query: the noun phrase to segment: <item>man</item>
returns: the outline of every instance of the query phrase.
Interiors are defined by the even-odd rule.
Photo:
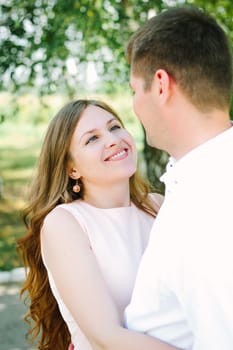
[[[233,222],[232,217],[233,203],[233,129],[231,125],[229,113],[232,87],[232,57],[226,36],[215,20],[197,8],[189,7],[180,7],[169,9],[150,19],[131,39],[127,47],[127,59],[131,66],[130,84],[134,93],[133,104],[135,112],[146,129],[147,140],[150,145],[166,151],[171,155],[166,174],[162,177],[166,187],[165,200],[153,226],[150,241],[140,266],[131,303],[126,310],[126,327],[149,334],[182,349],[205,350],[233,350]]]

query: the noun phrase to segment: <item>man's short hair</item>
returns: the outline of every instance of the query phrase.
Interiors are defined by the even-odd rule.
[[[145,81],[145,89],[149,89],[155,72],[159,69],[165,69],[167,73],[173,77],[184,94],[196,107],[202,110],[206,110],[214,108],[222,109],[229,108],[231,99],[232,85],[232,58],[230,46],[225,33],[215,20],[203,11],[194,7],[186,6],[188,7],[181,7],[171,8],[153,17],[141,28],[134,34],[127,45],[126,54],[127,60],[131,65],[132,72],[137,76],[142,77]]]

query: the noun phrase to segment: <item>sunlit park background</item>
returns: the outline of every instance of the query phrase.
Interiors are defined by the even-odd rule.
[[[158,13],[168,6],[183,4],[193,4],[207,10],[216,17],[228,34],[230,40],[233,44],[233,9],[231,0],[176,0],[59,0],[0,0],[0,130],[0,270],[8,270],[21,265],[15,249],[15,239],[24,233],[24,228],[20,218],[20,211],[24,205],[28,186],[33,176],[33,171],[45,129],[49,121],[63,104],[71,99],[83,97],[100,98],[108,102],[119,112],[127,127],[135,137],[140,155],[140,162],[142,169],[153,184],[163,191],[158,179],[162,172],[167,159],[167,155],[146,146],[143,131],[132,110],[132,100],[128,83],[130,69],[126,63],[124,52],[127,41],[132,33],[148,18]]]
[[[102,0],[0,0],[0,271],[9,271],[22,265],[16,253],[15,240],[25,233],[20,216],[21,210],[25,204],[28,186],[32,179],[36,161],[44,133],[49,121],[62,105],[72,99],[85,97],[103,99],[114,107],[136,139],[141,168],[154,186],[163,192],[163,188],[158,180],[163,171],[167,158],[165,153],[152,149],[146,145],[143,130],[132,110],[132,98],[128,84],[129,72],[124,53],[126,43],[133,32],[150,17],[170,6],[176,6],[180,4],[192,4],[207,10],[216,17],[227,33],[233,46],[233,11],[232,0]]]

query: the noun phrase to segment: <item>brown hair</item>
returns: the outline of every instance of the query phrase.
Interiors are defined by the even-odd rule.
[[[90,105],[98,106],[109,112],[121,121],[117,114],[106,104],[102,102],[94,100],[78,100],[68,104],[61,109],[50,123],[48,130],[43,143],[38,165],[37,173],[32,184],[29,197],[29,204],[23,212],[23,217],[27,230],[27,234],[18,240],[18,250],[23,259],[24,264],[27,269],[26,279],[21,291],[21,296],[26,293],[25,302],[30,302],[30,307],[25,319],[29,325],[29,329],[27,336],[33,343],[39,337],[39,348],[42,350],[63,350],[67,348],[70,342],[70,335],[67,327],[61,315],[56,301],[51,291],[48,278],[47,271],[43,263],[41,253],[40,233],[43,222],[46,216],[53,208],[59,204],[71,201],[78,198],[82,198],[82,191],[78,194],[72,193],[73,180],[68,177],[67,170],[67,163],[69,159],[69,150],[71,139],[82,112]],[[155,217],[156,211],[148,196],[149,187],[146,181],[141,178],[137,171],[130,179],[130,194],[132,202],[140,209]]]
[[[151,83],[155,72],[159,69],[164,69],[172,76],[188,99],[198,108],[202,110],[217,108],[229,108],[231,99],[232,79],[232,57],[229,43],[224,32],[215,20],[201,10],[191,6],[178,7],[171,8],[153,17],[141,28],[134,34],[127,45],[126,52],[127,61],[131,64],[133,74],[144,78],[145,82],[145,90],[150,89]]]

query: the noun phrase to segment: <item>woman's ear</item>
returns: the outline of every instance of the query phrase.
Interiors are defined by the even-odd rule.
[[[81,177],[80,176],[80,175],[78,171],[74,166],[70,165],[69,167],[68,165],[67,173],[68,171],[68,176],[73,179],[76,180]]]

